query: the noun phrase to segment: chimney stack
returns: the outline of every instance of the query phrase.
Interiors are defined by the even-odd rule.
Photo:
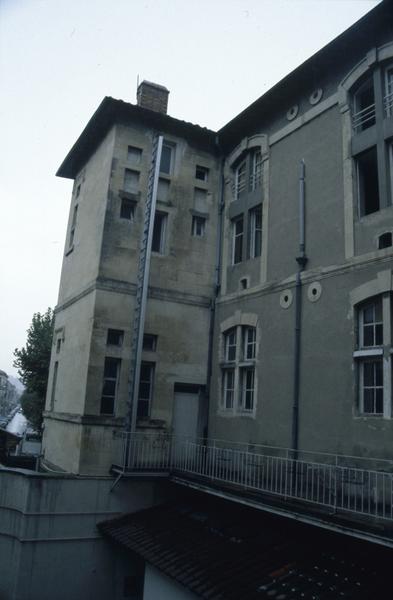
[[[166,114],[167,110],[169,90],[161,85],[144,80],[139,84],[137,92],[137,102],[138,106],[161,113]]]

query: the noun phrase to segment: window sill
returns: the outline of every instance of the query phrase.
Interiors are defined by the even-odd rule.
[[[363,349],[355,351],[354,350],[353,357],[356,358],[368,357],[377,356],[382,356],[383,354],[383,348],[370,348],[368,349]]]
[[[120,198],[129,200],[135,203],[135,204],[139,201],[140,197],[140,191],[135,192],[131,192],[120,189],[119,194]]]

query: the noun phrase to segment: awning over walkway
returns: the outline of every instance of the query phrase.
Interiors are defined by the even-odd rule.
[[[98,526],[102,533],[140,556],[146,561],[200,597],[218,600],[260,600],[271,598],[283,600],[297,598],[313,599],[353,598],[357,600],[384,597],[390,576],[388,568],[392,555],[390,550],[273,516],[225,501],[194,494],[178,503],[156,507],[102,523]]]

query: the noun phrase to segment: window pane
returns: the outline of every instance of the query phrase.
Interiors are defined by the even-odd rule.
[[[112,415],[114,411],[114,398],[110,398],[102,397],[101,402],[100,412],[101,414],[105,414]]]
[[[382,361],[379,361],[374,363],[375,375],[375,385],[378,386],[383,386],[383,366]]]
[[[140,417],[148,417],[149,415],[149,402],[145,400],[141,399],[138,400],[137,412],[137,416]]]
[[[380,389],[376,389],[375,396],[375,412],[378,414],[383,414],[383,388],[378,388]]]
[[[382,324],[377,324],[375,328],[375,345],[382,345],[383,343],[383,328]]]
[[[365,362],[363,366],[363,385],[367,387],[372,387],[374,384],[374,363],[370,362]]]
[[[171,164],[172,150],[172,146],[169,145],[164,143],[162,149],[160,168],[161,173],[171,174]]]
[[[149,399],[150,397],[150,383],[148,382],[142,382],[141,380],[139,388],[139,397],[143,399]]]
[[[116,386],[116,380],[105,380],[104,383],[103,388],[103,392],[102,392],[104,396],[115,396]]]
[[[123,342],[123,338],[124,332],[121,330],[108,329],[107,336],[107,345],[110,345],[121,346]]]
[[[364,390],[364,412],[367,413],[373,413],[374,407],[374,390],[372,389],[368,389]]]
[[[167,216],[161,213],[156,213],[154,221],[153,235],[152,244],[152,251],[154,252],[163,253],[164,249],[164,237],[165,217]]]
[[[373,346],[374,344],[374,327],[372,326],[365,326],[363,329],[363,342],[364,346]]]
[[[380,206],[379,195],[378,170],[377,159],[377,148],[373,147],[357,157],[358,188],[359,208],[361,217],[370,214],[379,210]]]
[[[374,322],[374,305],[369,305],[363,309],[363,320],[365,324],[369,324]]]
[[[133,220],[134,212],[134,204],[131,200],[124,198],[121,201],[120,218],[131,220]]]
[[[119,361],[118,359],[106,358],[105,360],[104,373],[104,377],[107,378],[112,378],[116,379],[117,375],[118,365]]]

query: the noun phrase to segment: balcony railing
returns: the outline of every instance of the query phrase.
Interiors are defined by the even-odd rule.
[[[132,435],[123,433],[120,438],[121,452],[116,462],[127,473],[166,473],[191,477],[206,478],[210,481],[231,486],[236,489],[247,490],[327,507],[331,509],[366,515],[393,521],[393,461],[300,451],[295,454],[291,449],[258,445],[250,445],[214,440],[194,440],[162,434],[151,434],[137,433]]]
[[[352,125],[355,132],[358,133],[363,130],[368,128],[375,124],[375,102],[361,110],[353,113],[352,118]]]
[[[391,90],[385,95],[384,100],[385,112],[386,116],[390,117],[393,113],[393,86]]]

